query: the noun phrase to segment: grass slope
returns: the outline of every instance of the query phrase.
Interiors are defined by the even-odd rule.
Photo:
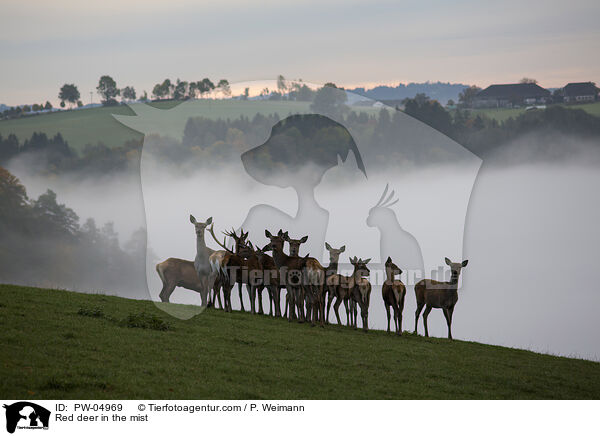
[[[256,315],[209,310],[187,321],[171,318],[150,302],[97,295],[5,285],[0,285],[0,332],[2,347],[0,374],[0,396],[4,398],[57,399],[194,398],[323,399],[460,398],[600,398],[600,363],[557,357],[519,350],[468,342],[418,337],[406,334],[401,338],[378,331],[365,332],[333,326],[323,329]],[[153,328],[134,328],[134,324]]]

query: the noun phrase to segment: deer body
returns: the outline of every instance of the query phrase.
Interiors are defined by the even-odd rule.
[[[364,277],[369,275],[370,272],[366,266],[370,259],[365,260],[354,258],[349,259],[354,266],[354,273],[350,276],[346,276],[339,274],[333,274],[327,278],[327,282],[328,292],[335,296],[334,310],[338,324],[341,324],[339,313],[339,306],[344,302],[347,314],[348,324],[357,327],[356,320],[356,310],[354,304],[359,304],[361,308],[361,315],[363,323],[363,329],[368,331],[368,309],[370,302],[371,285]]]
[[[461,269],[467,266],[469,260],[466,260],[461,263],[454,263],[445,257],[445,263],[451,267],[451,280],[448,282],[441,282],[429,279],[425,279],[418,282],[415,286],[415,292],[417,303],[417,308],[415,314],[415,334],[417,334],[418,320],[421,310],[426,306],[423,316],[425,335],[428,337],[427,317],[433,308],[441,308],[447,321],[448,331],[448,338],[452,339],[451,327],[453,312],[455,306],[458,300],[458,281]]]
[[[194,267],[197,273],[200,284],[200,291],[202,302],[202,306],[206,306],[208,302],[207,300],[209,289],[210,280],[214,275],[210,266],[209,257],[214,251],[205,245],[204,232],[206,227],[212,223],[212,217],[209,217],[206,222],[198,222],[193,215],[190,215],[190,222],[194,224],[196,235],[196,256],[194,262]]]
[[[391,257],[388,258],[385,264],[386,274],[386,280],[382,287],[382,295],[384,304],[386,309],[387,319],[387,331],[390,332],[390,308],[392,308],[394,313],[394,321],[396,334],[401,335],[402,333],[402,315],[406,291],[405,285],[399,280],[395,280],[395,276],[402,274],[402,270],[393,263]]]
[[[306,303],[306,313],[308,318],[310,318],[313,326],[320,318],[321,322],[321,326],[324,326],[325,318],[325,287],[326,272],[324,268],[316,258],[308,257],[303,272],[303,282],[302,289]],[[290,249],[290,256],[299,256],[299,251],[300,245],[304,243],[308,240],[308,236],[305,236],[300,239],[292,239],[286,236],[285,240],[289,243]]]
[[[325,268],[325,280],[327,281],[328,278],[337,274],[339,259],[340,255],[345,251],[345,245],[337,249],[332,248],[326,241],[325,245],[330,255],[330,261],[329,265]],[[329,286],[326,284],[323,289],[323,303],[325,303],[325,299],[327,295],[327,309],[325,318],[325,322],[328,323],[329,321],[329,315],[332,301],[335,296],[332,292],[329,291]]]
[[[159,295],[162,302],[168,302],[171,295],[177,286],[201,293],[203,289],[201,281],[196,271],[193,261],[186,260],[175,258],[169,258],[164,261],[156,265],[156,270],[163,284],[163,286]]]
[[[288,294],[287,304],[288,318],[291,323],[295,314],[295,306],[297,306],[298,314],[298,321],[302,322],[304,318],[303,303],[301,300],[301,293],[302,271],[307,263],[307,258],[301,258],[297,256],[289,256],[284,253],[283,248],[285,240],[288,238],[287,232],[279,231],[277,235],[273,235],[267,230],[265,230],[266,237],[270,239],[270,243],[264,248],[273,251],[273,260],[277,269],[279,270],[279,277],[282,285],[286,287]]]

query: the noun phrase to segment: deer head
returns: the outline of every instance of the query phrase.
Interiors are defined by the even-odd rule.
[[[389,184],[387,184],[379,200],[374,207],[371,208],[366,222],[369,227],[382,227],[384,222],[392,218],[395,220],[394,212],[389,208],[399,201],[398,199],[393,199],[395,192],[393,189],[388,195]]]
[[[468,263],[468,259],[461,262],[456,263],[452,262],[449,258],[445,257],[445,262],[449,267],[450,265],[451,273],[451,282],[453,283],[457,283],[462,268],[466,267]]]
[[[304,243],[308,240],[308,236],[305,236],[299,239],[291,239],[288,235],[286,231],[285,234],[285,240],[289,243],[290,251],[289,250],[290,256],[299,256],[299,251],[300,245]]]
[[[196,220],[194,216],[190,214],[190,221],[195,227],[196,235],[199,237],[203,238],[204,236],[204,231],[208,225],[212,224],[212,217],[210,217],[204,222],[200,222]]]
[[[335,263],[336,265],[339,261],[339,258],[341,254],[345,251],[345,245],[337,249],[332,248],[327,242],[325,242],[325,246],[329,253],[330,257],[330,263]]]
[[[283,249],[284,243],[287,239],[289,237],[287,232],[284,232],[280,229],[277,235],[273,235],[267,230],[265,230],[265,236],[271,241],[262,249],[264,250],[283,253]]]
[[[240,229],[240,235],[238,236],[233,228],[232,230],[227,232],[223,232],[223,234],[234,239],[235,243],[235,247],[236,253],[240,253],[239,252],[242,246],[244,246],[248,236],[248,232],[244,233],[243,229]]]
[[[367,277],[370,275],[370,271],[367,265],[370,261],[371,259],[369,258],[365,260],[355,257],[349,259],[354,268],[354,272],[355,276],[362,277]]]
[[[401,275],[403,271],[396,265],[392,261],[391,257],[388,256],[388,257],[385,263],[385,268],[387,277],[391,278],[393,280],[396,275]]]

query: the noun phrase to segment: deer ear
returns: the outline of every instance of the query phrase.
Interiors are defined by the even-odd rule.
[[[289,236],[287,231],[283,233],[283,238],[288,241],[289,241]]]
[[[209,217],[206,222],[206,225],[210,225],[212,222],[212,217]]]
[[[353,258],[349,258],[350,261],[353,266],[356,262],[356,257],[351,257]]]
[[[299,242],[304,243],[307,241],[308,238],[308,235],[303,237],[299,240],[301,241]]]
[[[196,220],[194,216],[190,214],[190,218],[189,216],[190,221],[192,224],[196,224]]]
[[[392,263],[392,260],[390,256],[389,255],[386,261],[386,263]]]
[[[445,259],[445,263],[448,265],[451,265],[451,263],[450,259],[446,257]]]
[[[278,236],[283,236],[283,232],[282,229],[279,229]]]
[[[271,233],[267,230],[265,228],[265,235],[267,238],[271,238],[272,237]]]
[[[325,241],[325,246],[327,250],[332,250],[331,246],[326,242]]]
[[[365,265],[369,263],[371,260],[371,258],[369,258],[363,261]]]
[[[398,270],[399,272],[397,273],[401,275],[403,273],[403,269],[402,271],[399,267]]]
[[[340,248],[340,253],[345,251],[346,248],[345,245]]]
[[[464,260],[462,263],[462,267],[466,267],[468,263],[468,260]]]

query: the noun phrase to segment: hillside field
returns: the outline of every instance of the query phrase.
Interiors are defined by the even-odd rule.
[[[419,337],[406,333],[401,337],[379,331],[364,332],[337,326],[323,328],[240,312],[226,313],[212,308],[187,321],[170,317],[151,302],[101,295],[7,285],[0,285],[0,333],[2,348],[0,372],[0,394],[3,398],[40,399],[358,399],[600,399],[600,363],[552,356],[520,350],[463,341]],[[412,314],[404,314],[409,321]]]

